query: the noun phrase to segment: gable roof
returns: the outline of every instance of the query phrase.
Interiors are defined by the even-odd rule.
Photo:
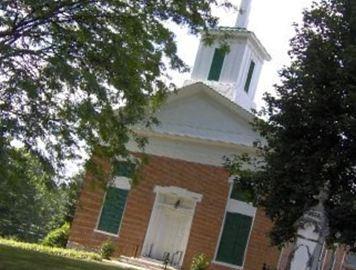
[[[253,130],[250,124],[254,117],[253,114],[227,98],[212,88],[201,82],[197,82],[181,88],[174,92],[170,93],[166,101],[157,112],[156,115],[161,124],[148,128],[138,125],[133,129],[137,134],[149,137],[160,137],[199,142],[203,143],[236,146],[252,147],[253,143],[261,137]]]
[[[225,107],[245,120],[249,122],[253,120],[254,116],[252,113],[223,95],[208,85],[202,82],[194,82],[196,83],[189,84],[181,88],[174,92],[170,93],[167,99],[167,104],[171,102],[180,97],[193,95],[199,92],[203,92]]]

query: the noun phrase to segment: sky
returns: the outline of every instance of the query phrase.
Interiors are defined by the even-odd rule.
[[[251,11],[249,21],[248,30],[253,31],[272,57],[272,60],[264,64],[262,72],[257,89],[255,99],[258,108],[263,105],[262,97],[264,92],[268,92],[273,93],[273,84],[279,83],[278,71],[285,65],[289,65],[289,58],[287,53],[289,49],[289,40],[295,35],[293,24],[302,22],[302,13],[305,8],[309,8],[313,1],[311,0],[252,0]],[[189,67],[193,67],[199,43],[199,37],[193,35],[189,35],[185,28],[173,27],[176,37],[178,49],[178,54],[186,63]],[[222,8],[218,9],[216,7],[213,11],[215,16],[220,17],[219,26],[234,26],[237,16],[237,12],[233,10],[228,11]],[[172,73],[173,80],[178,87],[183,85],[184,80],[189,79],[190,73],[181,74],[177,73]],[[239,5],[241,0],[229,0],[235,5]]]
[[[289,59],[287,54],[289,47],[289,41],[294,35],[293,22],[301,22],[303,9],[310,7],[313,0],[252,0],[251,10],[248,29],[254,32],[272,57],[271,61],[265,63],[262,72],[256,93],[255,101],[259,109],[263,104],[262,98],[264,91],[273,92],[273,85],[279,81],[278,72],[284,65],[288,65]],[[173,25],[169,25],[175,33],[178,49],[178,54],[191,69],[193,66],[199,43],[199,37],[188,34],[188,30]],[[219,26],[234,26],[237,16],[237,10],[214,9],[214,15],[220,18]],[[176,72],[171,73],[173,81],[178,87],[182,86],[185,80],[190,78],[190,73],[181,74]],[[66,167],[68,174],[73,175],[78,171],[78,165],[68,161]],[[229,0],[235,5],[239,5],[241,0]]]

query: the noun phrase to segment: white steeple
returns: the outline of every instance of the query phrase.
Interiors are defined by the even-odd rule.
[[[241,0],[241,3],[239,7],[239,13],[236,22],[235,26],[241,28],[247,28],[248,24],[249,15],[250,15],[251,4],[251,0]]]
[[[191,80],[187,81],[185,85],[199,81],[208,85],[231,100],[248,110],[256,107],[253,101],[258,81],[263,63],[271,59],[270,55],[262,45],[253,32],[247,30],[248,18],[250,11],[251,0],[241,0],[239,8],[239,13],[234,27],[221,27],[210,30],[210,34],[215,37],[213,44],[207,45],[204,41],[204,37],[202,37],[191,76]],[[222,40],[227,36],[229,51],[225,51],[221,49]]]

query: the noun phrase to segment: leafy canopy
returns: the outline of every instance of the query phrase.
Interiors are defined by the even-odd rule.
[[[154,122],[151,113],[157,106],[168,90],[174,89],[174,85],[168,83],[167,69],[186,71],[187,67],[178,56],[173,33],[167,27],[165,22],[173,22],[187,27],[193,33],[215,26],[218,20],[211,15],[211,6],[218,3],[214,0],[164,0],[160,1],[146,0],[56,0],[2,0],[0,6],[0,157],[4,163],[1,173],[6,177],[7,150],[11,147],[10,142],[16,140],[22,143],[26,149],[40,157],[42,162],[60,168],[63,160],[75,157],[81,145],[90,153],[94,149],[109,158],[119,154],[123,156],[128,155],[125,146],[131,136],[135,137],[130,127],[134,123],[141,121],[148,125]],[[137,138],[140,144],[145,142]],[[229,2],[222,5],[229,6]]]
[[[274,244],[282,244],[294,238],[304,213],[318,204],[320,193],[326,193],[327,197],[324,203],[329,229],[328,242],[345,244],[356,247],[356,63],[356,2],[349,0],[322,0],[313,4],[311,9],[304,12],[303,24],[297,28],[296,36],[291,40],[290,55],[292,59],[290,66],[284,68],[280,74],[282,80],[281,84],[275,86],[277,96],[265,95],[266,107],[258,114],[268,120],[255,119],[255,127],[267,142],[258,146],[258,159],[236,156],[226,161],[232,174],[240,175],[235,181],[244,189],[248,189],[256,195],[256,203],[266,209],[266,213],[275,223],[271,234]],[[246,161],[251,162],[258,167],[257,171],[248,170],[244,165]]]
[[[61,225],[66,221],[71,221],[74,215],[74,209],[78,195],[79,185],[79,181],[73,181],[68,184],[57,185],[52,181],[53,175],[47,173],[39,160],[29,153],[22,150],[11,150],[11,161],[7,169],[12,173],[6,178],[0,180],[0,236],[9,236],[26,241],[37,242],[42,239],[51,230]]]

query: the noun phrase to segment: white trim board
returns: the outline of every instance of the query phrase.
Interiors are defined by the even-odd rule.
[[[141,152],[152,155],[168,157],[169,158],[183,160],[202,164],[223,167],[223,157],[233,155],[237,153],[248,153],[252,155],[254,154],[253,149],[239,145],[220,145],[211,143],[211,144],[201,141],[190,139],[192,138],[173,136],[167,136],[163,135],[157,136],[157,134],[137,133],[148,138],[148,143],[143,150],[137,146],[137,144],[131,139],[127,146],[128,150],[132,152]]]
[[[237,213],[248,216],[254,217],[256,213],[257,208],[252,206],[252,205],[245,202],[232,199],[229,199],[227,204],[226,211],[232,213]]]
[[[112,181],[111,186],[121,189],[126,190],[131,190],[131,179],[127,177],[119,176],[115,176]]]
[[[102,234],[113,237],[117,237],[115,238],[119,237],[119,234],[114,234],[103,231],[98,229],[94,229],[94,232]]]
[[[231,264],[218,261],[216,261],[216,257],[212,262],[212,264],[220,265],[223,266],[234,269],[243,269],[243,266],[238,266]]]
[[[174,186],[165,187],[161,186],[155,186],[154,191],[154,193],[168,193],[175,194],[181,197],[184,197],[193,199],[198,202],[200,202],[202,199],[203,195],[201,195],[201,194],[189,191],[189,190]]]

